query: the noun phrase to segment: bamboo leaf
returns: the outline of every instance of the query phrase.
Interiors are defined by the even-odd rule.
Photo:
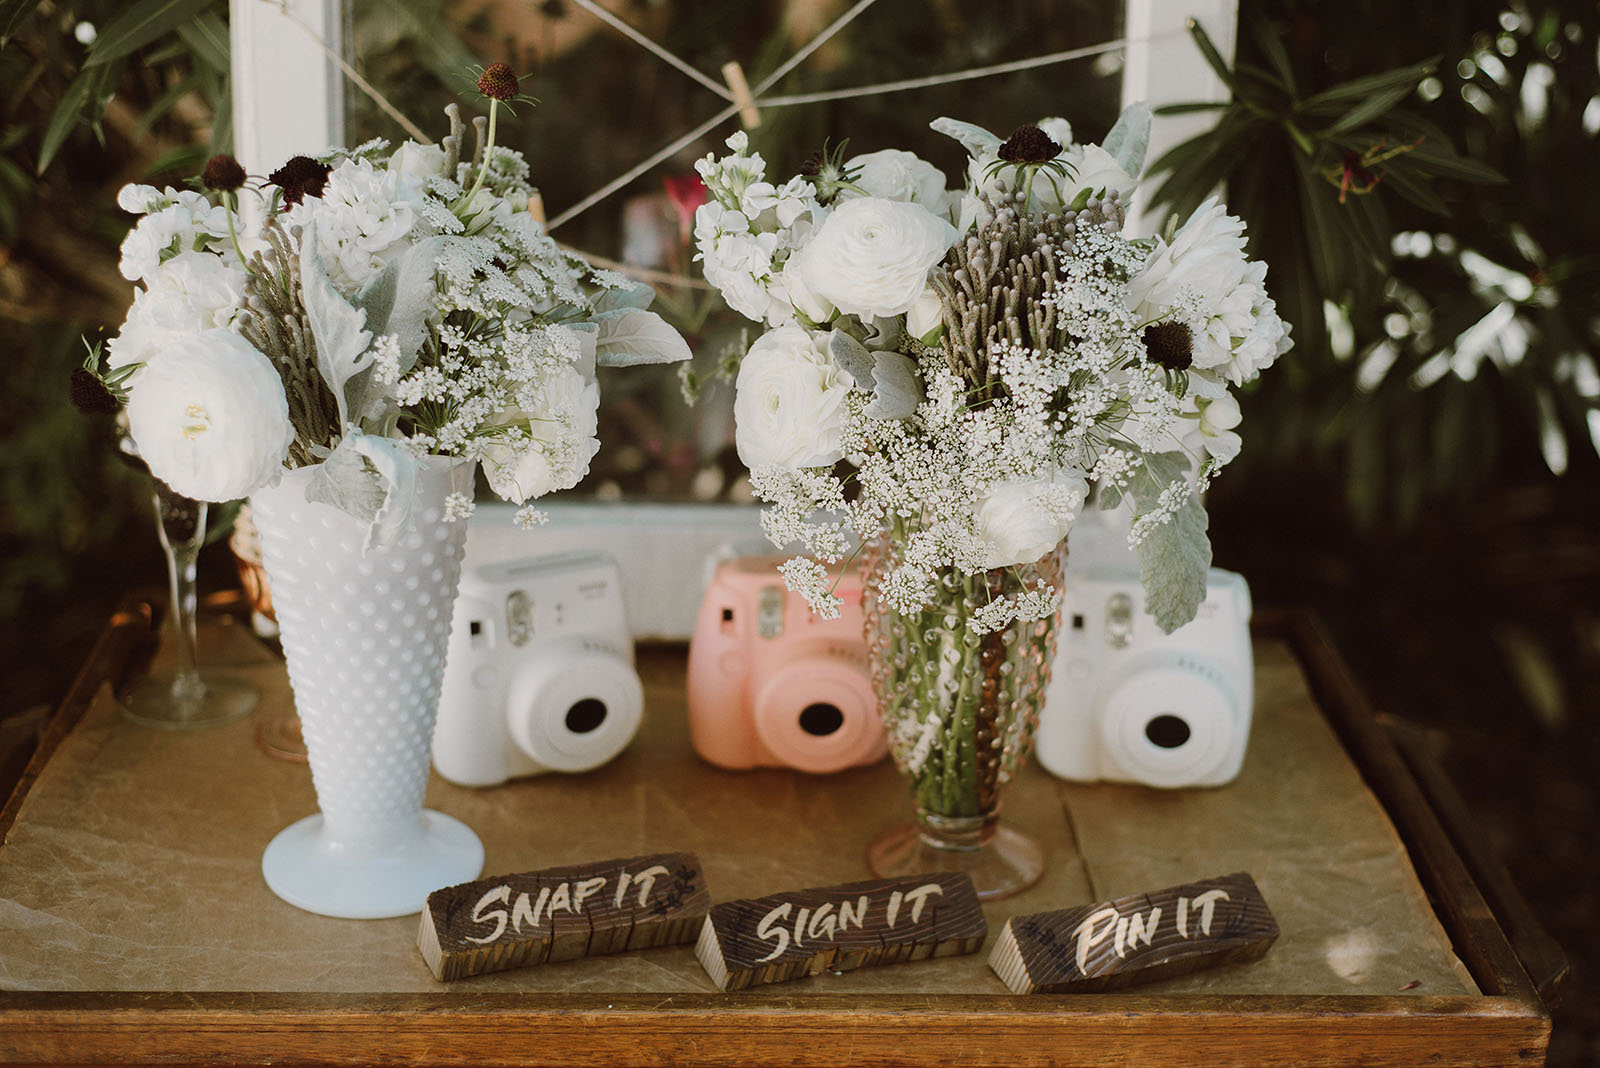
[[[1355,129],[1386,113],[1397,105],[1414,90],[1410,86],[1399,86],[1368,97],[1338,119],[1327,128],[1329,133],[1338,133]]]
[[[1196,20],[1190,18],[1189,27],[1191,35],[1206,61],[1226,86],[1236,93],[1238,88],[1236,79],[1200,23]]]
[[[144,111],[134,129],[135,138],[142,137],[174,107],[178,101],[199,88],[200,78],[199,74],[193,74],[175,83],[153,101]]]
[[[1272,26],[1265,18],[1259,17],[1251,20],[1251,30],[1260,48],[1291,94],[1297,94],[1296,82],[1288,55]]]
[[[1229,103],[1217,101],[1200,101],[1163,105],[1152,110],[1155,116],[1174,116],[1216,110],[1221,110],[1231,107]]]
[[[6,44],[19,26],[38,6],[40,0],[0,0],[0,46]]]
[[[102,29],[89,49],[85,67],[99,65],[128,54],[181,27],[212,7],[216,0],[141,0],[127,9]]]
[[[1326,295],[1335,295],[1343,289],[1343,251],[1345,240],[1334,212],[1332,191],[1306,161],[1297,160],[1296,173],[1300,181],[1301,201],[1308,228],[1306,235],[1310,244],[1309,250],[1314,273],[1320,289]]]
[[[42,175],[77,124],[84,111],[92,90],[98,79],[96,70],[85,69],[66,87],[43,136],[35,174]]]
[[[1351,80],[1314,95],[1302,101],[1302,110],[1311,111],[1330,105],[1362,100],[1375,93],[1384,92],[1405,85],[1408,92],[1435,70],[1439,57],[1436,56],[1424,62]]]
[[[1397,194],[1424,210],[1446,217],[1449,213],[1445,203],[1424,178],[1412,176],[1405,168],[1393,168],[1386,172],[1385,181],[1393,187]]]
[[[182,23],[177,28],[178,35],[197,60],[214,71],[226,75],[230,69],[230,48],[228,27],[215,12],[206,12],[193,20]]]

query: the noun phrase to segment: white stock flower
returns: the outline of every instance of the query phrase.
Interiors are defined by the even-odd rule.
[[[845,163],[845,169],[859,171],[854,183],[863,191],[843,190],[841,199],[864,196],[916,203],[937,214],[944,215],[946,211],[945,175],[938,168],[910,152],[897,149],[885,149],[853,157]]]
[[[563,366],[553,372],[543,385],[539,401],[528,409],[514,409],[500,414],[494,422],[515,424],[527,437],[514,444],[489,444],[483,448],[483,466],[491,487],[501,498],[516,504],[576,485],[587,474],[590,462],[599,449],[597,412],[599,400],[598,386],[572,366]]]
[[[314,225],[322,261],[334,285],[347,296],[355,295],[410,244],[406,239],[415,224],[423,194],[420,179],[375,166],[367,159],[346,159],[331,171],[320,197],[308,197],[291,209],[284,221],[285,225]]]
[[[1143,323],[1175,318],[1189,326],[1194,336],[1193,367],[1218,373],[1237,385],[1254,378],[1288,348],[1287,332],[1264,288],[1266,264],[1245,259],[1244,222],[1227,214],[1214,196],[1199,207],[1168,242],[1159,238],[1144,267],[1128,284],[1128,305]]]
[[[979,506],[976,518],[987,554],[986,568],[998,568],[1037,561],[1053,549],[1068,533],[1086,499],[1088,487],[1083,473],[1075,469],[1056,468],[1043,477],[1006,481],[994,485]]]
[[[120,273],[131,282],[144,280],[161,266],[163,259],[226,241],[229,233],[227,209],[212,203],[198,192],[168,190],[158,193],[152,187],[131,185],[119,191],[118,202],[126,211],[148,213],[128,234],[121,247]]]
[[[212,328],[230,328],[237,320],[247,275],[235,259],[202,252],[184,252],[166,263],[145,280],[148,290],[138,292],[119,334],[108,343],[108,363],[113,367],[154,361],[177,340]]]
[[[1192,410],[1186,417],[1195,420],[1194,426],[1185,437],[1184,444],[1195,454],[1202,450],[1221,464],[1227,464],[1237,457],[1242,445],[1241,436],[1234,431],[1243,418],[1237,399],[1218,384],[1218,388],[1198,390],[1191,395]]]
[[[775,290],[781,290],[783,300],[793,312],[798,312],[817,324],[828,323],[837,312],[831,303],[817,295],[806,283],[800,272],[801,255],[791,255],[785,265],[777,282],[771,287]],[[792,320],[792,315],[784,316],[781,321],[774,321],[769,309],[769,324],[776,326]]]
[[[837,205],[798,254],[803,257],[802,278],[811,291],[847,314],[890,317],[907,312],[923,292],[928,271],[941,260],[957,236],[954,226],[918,205],[874,197],[852,199]]]
[[[184,496],[207,501],[235,500],[276,482],[294,435],[282,382],[269,360],[240,336],[225,330],[211,330],[173,339],[156,359],[133,377],[127,409],[131,438],[153,475]]]
[[[736,381],[735,414],[736,447],[741,460],[751,469],[772,465],[795,468],[831,465],[843,457],[841,443],[848,412],[846,402],[854,380],[828,356],[822,335],[813,336],[798,326],[781,326],[760,337],[741,362]]]

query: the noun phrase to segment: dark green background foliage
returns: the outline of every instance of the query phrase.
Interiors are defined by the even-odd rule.
[[[1592,847],[1600,747],[1600,461],[1598,160],[1600,6],[1552,0],[1244,0],[1232,106],[1213,110],[1219,129],[1171,157],[1166,196],[1183,209],[1220,184],[1243,217],[1298,346],[1245,397],[1245,450],[1210,498],[1218,563],[1246,572],[1259,602],[1313,605],[1384,709],[1447,728],[1450,764],[1491,839],[1577,961],[1600,962],[1600,861]],[[0,0],[0,345],[7,373],[0,403],[0,647],[5,650],[7,708],[53,699],[122,589],[160,581],[143,483],[113,458],[110,427],[81,419],[66,405],[65,376],[81,358],[78,336],[116,328],[132,292],[116,271],[117,246],[130,221],[114,208],[115,189],[127,180],[179,181],[228,138],[226,4],[218,0]],[[515,35],[478,3],[355,0],[349,11],[355,62],[408,115],[432,131],[446,98],[471,96],[462,73],[471,61],[509,60],[541,103],[509,124],[553,215],[718,109],[712,95],[604,27],[553,50],[587,15],[561,0],[516,6],[525,26]],[[871,83],[1018,58],[1119,36],[1121,14],[1099,2],[882,0],[778,88],[787,93]],[[829,138],[849,137],[854,151],[907,146],[956,173],[961,150],[924,129],[928,118],[948,113],[1001,131],[1045,114],[1065,114],[1084,138],[1099,138],[1115,117],[1116,73],[1086,61],[984,82],[768,113],[753,142],[783,174]],[[726,442],[678,402],[671,377],[638,376],[611,386],[596,483],[671,495]],[[809,34],[787,24],[788,5],[682,1],[623,4],[622,15],[708,73],[738,58],[757,82]],[[1552,1064],[1600,1061],[1600,994],[1575,987],[1556,1030]],[[557,236],[591,252],[618,254],[622,197],[586,214]],[[700,314],[692,332],[704,358],[739,337],[736,317]],[[727,127],[624,191],[647,195],[721,142]],[[352,139],[400,134],[362,95],[348,97]],[[214,582],[226,581],[229,562],[215,550],[204,559]],[[87,50],[73,35],[80,20],[101,31]],[[702,436],[679,455],[659,439]],[[1347,165],[1355,187],[1339,202]]]

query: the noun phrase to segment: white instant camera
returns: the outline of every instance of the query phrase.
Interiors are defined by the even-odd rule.
[[[1126,545],[1126,525],[1110,514],[1088,510],[1072,531],[1056,658],[1035,742],[1038,761],[1054,776],[1077,781],[1113,780],[1170,788],[1222,785],[1234,779],[1241,769],[1252,721],[1253,659],[1249,628],[1251,601],[1247,583],[1239,574],[1214,568],[1209,571],[1207,595],[1194,620],[1167,636],[1146,613],[1136,557]]]
[[[434,765],[442,777],[465,786],[487,786],[549,771],[582,772],[607,763],[628,745],[640,725],[643,703],[642,687],[633,666],[633,644],[624,615],[619,568],[612,557],[599,553],[567,553],[471,568],[464,573],[456,606],[433,746]]]

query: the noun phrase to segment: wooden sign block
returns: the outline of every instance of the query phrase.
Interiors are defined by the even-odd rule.
[[[940,873],[899,879],[866,881],[824,888],[806,889],[715,904],[705,920],[696,949],[697,957],[719,989],[730,990],[806,977],[828,969],[840,971],[978,951],[987,936],[987,927],[972,881],[966,874]]]
[[[434,891],[426,900],[418,938],[419,947],[436,979],[447,980],[506,969],[692,941],[706,916],[711,901],[698,859],[690,853],[667,853],[548,869],[475,881]]]
[[[991,954],[989,964],[1013,993],[1102,992],[1225,964],[1260,959],[1278,936],[1277,923],[1248,873],[1236,874],[1075,908],[1013,917],[1006,923]]]

